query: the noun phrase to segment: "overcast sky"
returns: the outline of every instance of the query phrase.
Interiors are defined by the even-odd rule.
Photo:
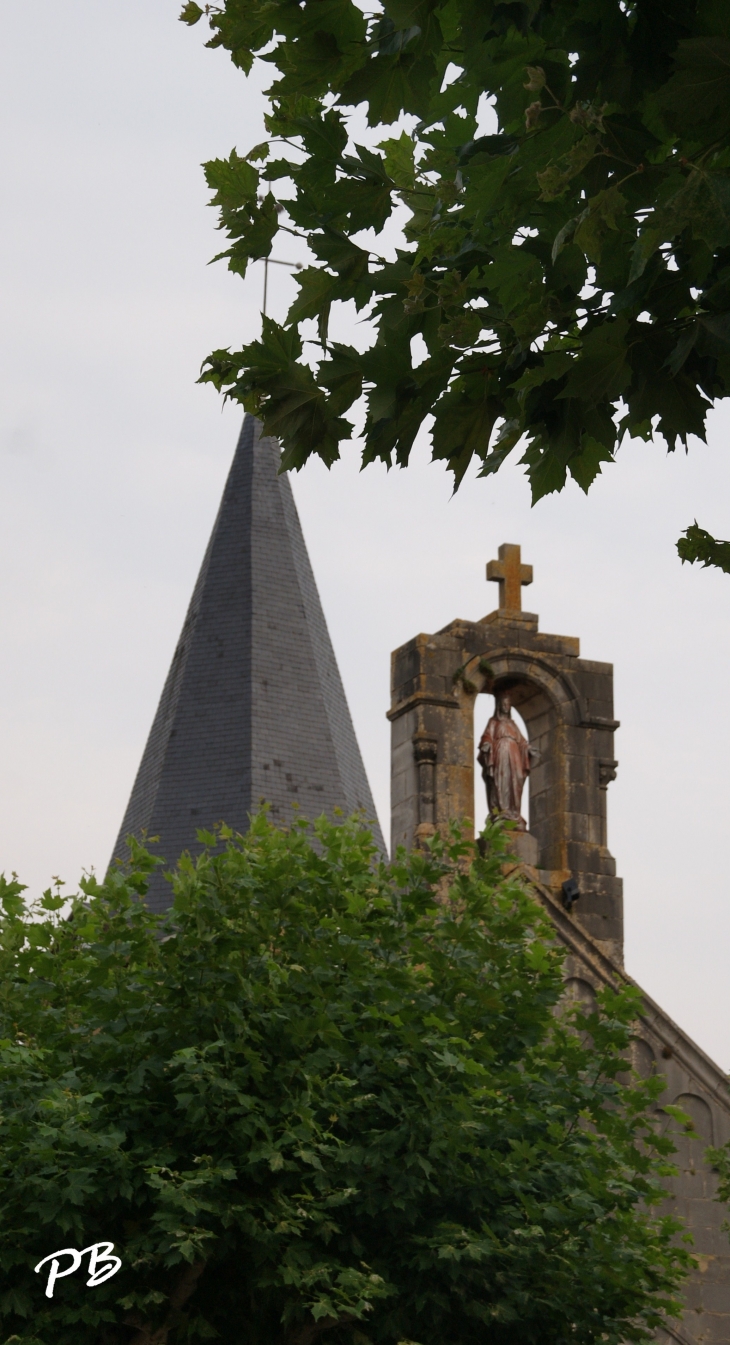
[[[257,334],[262,285],[260,265],[244,282],[207,262],[219,245],[199,163],[262,139],[260,79],[247,82],[222,53],[203,49],[204,30],[177,23],[179,0],[2,0],[2,286],[0,436],[0,609],[4,650],[0,665],[0,869],[15,870],[37,892],[57,873],[72,887],[82,869],[107,863],[194,583],[235,444],[240,416],[194,380],[209,349],[250,339]],[[723,1068],[730,1068],[729,726],[730,578],[679,564],[673,542],[693,518],[720,536],[730,535],[729,415],[722,408],[711,416],[709,443],[668,457],[661,445],[627,444],[586,500],[575,486],[531,510],[526,481],[515,465],[489,481],[467,480],[456,498],[423,445],[409,472],[357,471],[357,445],[332,472],[311,464],[292,484],[383,828],[389,832],[389,655],[393,647],[458,617],[478,619],[495,606],[496,588],[485,583],[484,568],[502,541],[519,542],[536,575],[528,603],[547,632],[580,636],[583,655],[615,663],[618,779],[609,789],[609,843],[625,882],[627,968]],[[283,268],[272,268],[270,312],[281,318],[295,290]]]

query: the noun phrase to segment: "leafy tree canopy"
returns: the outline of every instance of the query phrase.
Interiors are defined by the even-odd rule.
[[[730,6],[723,0],[386,0],[370,15],[351,0],[228,0],[205,6],[212,38],[247,73],[257,57],[273,66],[267,143],[205,166],[229,246],[221,255],[242,276],[250,260],[267,256],[282,228],[306,240],[316,260],[298,276],[300,290],[283,327],[267,318],[261,339],[237,351],[217,350],[205,361],[203,378],[260,416],[284,445],[284,466],[299,469],[313,453],[331,465],[353,428],[345,413],[365,394],[368,402],[362,461],[406,465],[418,429],[432,415],[433,458],[447,462],[457,486],[474,458],[487,476],[520,444],[534,499],[564,488],[568,474],[586,491],[625,435],[664,438],[669,449],[704,435],[707,410],[730,390]],[[328,339],[330,312],[346,300],[372,319],[377,339],[365,354]],[[406,207],[405,241],[393,261],[379,256],[378,236],[398,206]],[[371,149],[357,143],[354,110],[374,128]],[[318,339],[304,358],[302,324],[316,319]],[[180,17],[194,25],[204,12],[191,0]],[[414,366],[411,342],[419,336],[428,355]]]
[[[219,1338],[254,1345],[309,1345],[322,1336],[334,1345],[477,1345],[552,1345],[649,1340],[688,1262],[673,1220],[650,1215],[671,1143],[656,1134],[649,1108],[662,1083],[621,1080],[636,995],[607,993],[589,1018],[556,1016],[562,962],[542,911],[518,885],[503,878],[500,829],[492,830],[489,855],[467,864],[474,847],[457,841],[375,870],[371,837],[357,823],[317,824],[314,849],[303,824],[284,835],[261,816],[244,839],[221,829],[223,846],[179,863],[172,912],[154,916],[139,899],[154,859],[135,847],[133,871],[85,881],[70,910],[52,893],[26,908],[18,882],[3,882],[0,953],[0,1311],[3,1336],[23,1345],[148,1345]],[[52,1300],[32,1267],[55,1250],[112,1240],[123,1262],[118,1275],[89,1290],[83,1273],[57,1280]]]

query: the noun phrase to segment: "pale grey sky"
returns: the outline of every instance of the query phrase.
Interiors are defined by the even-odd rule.
[[[205,51],[202,31],[178,24],[179,0],[24,0],[22,7],[4,0],[0,92],[3,107],[0,368],[0,607],[5,654],[0,663],[0,864],[38,890],[59,873],[71,887],[82,869],[107,863],[205,546],[236,439],[240,416],[194,382],[201,359],[212,347],[251,339],[259,323],[261,267],[244,282],[207,262],[219,245],[199,163],[261,139],[261,96],[220,52]],[[730,578],[679,565],[673,542],[694,517],[722,537],[730,534],[729,412],[722,408],[711,417],[709,444],[668,457],[661,445],[627,444],[586,500],[575,486],[531,510],[526,482],[516,465],[490,481],[468,480],[454,500],[446,477],[422,448],[409,472],[358,471],[356,444],[332,473],[313,463],[293,483],[316,576],[384,829],[389,830],[389,651],[419,631],[434,631],[455,617],[480,618],[496,604],[483,567],[502,541],[520,542],[536,576],[528,598],[545,631],[580,636],[583,655],[615,663],[618,778],[609,788],[609,842],[626,885],[627,969],[724,1068],[730,1067],[730,893],[728,889]],[[295,286],[282,268],[271,268],[271,312],[283,316]]]

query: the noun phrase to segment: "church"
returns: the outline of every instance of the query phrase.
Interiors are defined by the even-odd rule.
[[[129,834],[160,836],[160,852],[171,864],[184,849],[196,852],[196,831],[222,821],[246,831],[249,814],[266,801],[273,820],[285,825],[299,808],[304,816],[359,811],[372,820],[376,844],[386,851],[288,479],[280,473],[277,442],[262,437],[259,422],[246,415],[217,516],[112,856],[123,858]],[[566,994],[590,1006],[599,988],[631,981],[623,965],[623,891],[607,838],[607,795],[616,774],[612,664],[581,659],[578,638],[540,632],[538,616],[522,610],[522,592],[533,576],[515,544],[503,544],[486,577],[498,585],[498,607],[481,619],[456,618],[438,633],[416,634],[392,654],[391,671],[391,847],[413,847],[455,818],[474,817],[474,720],[505,720],[529,781],[529,828],[515,832],[518,871],[547,911],[566,950]],[[693,1236],[696,1268],[684,1289],[684,1316],[656,1338],[664,1345],[726,1345],[730,1338],[730,1238],[722,1226],[728,1211],[714,1200],[717,1179],[704,1160],[705,1147],[730,1140],[730,1097],[725,1073],[645,994],[643,1015],[632,1048],[632,1065],[640,1074],[660,1073],[666,1085],[659,1104],[676,1104],[693,1118],[693,1134],[675,1133],[677,1176],[667,1182],[666,1210],[682,1218]],[[150,905],[161,910],[169,900],[169,886],[158,872],[149,891]],[[479,752],[489,788],[497,789],[491,741]],[[527,726],[526,741],[511,718],[512,705]]]

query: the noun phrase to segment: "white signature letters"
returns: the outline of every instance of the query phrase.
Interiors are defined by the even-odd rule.
[[[80,1251],[70,1248],[59,1250],[44,1258],[35,1266],[35,1273],[39,1272],[43,1266],[50,1262],[50,1268],[45,1293],[47,1298],[52,1298],[55,1284],[58,1279],[72,1274],[78,1270],[85,1255],[89,1253],[89,1276],[86,1287],[96,1287],[112,1277],[121,1267],[121,1259],[110,1254],[114,1248],[113,1242],[98,1242]],[[71,1264],[65,1269],[60,1268],[60,1258],[71,1257]]]

